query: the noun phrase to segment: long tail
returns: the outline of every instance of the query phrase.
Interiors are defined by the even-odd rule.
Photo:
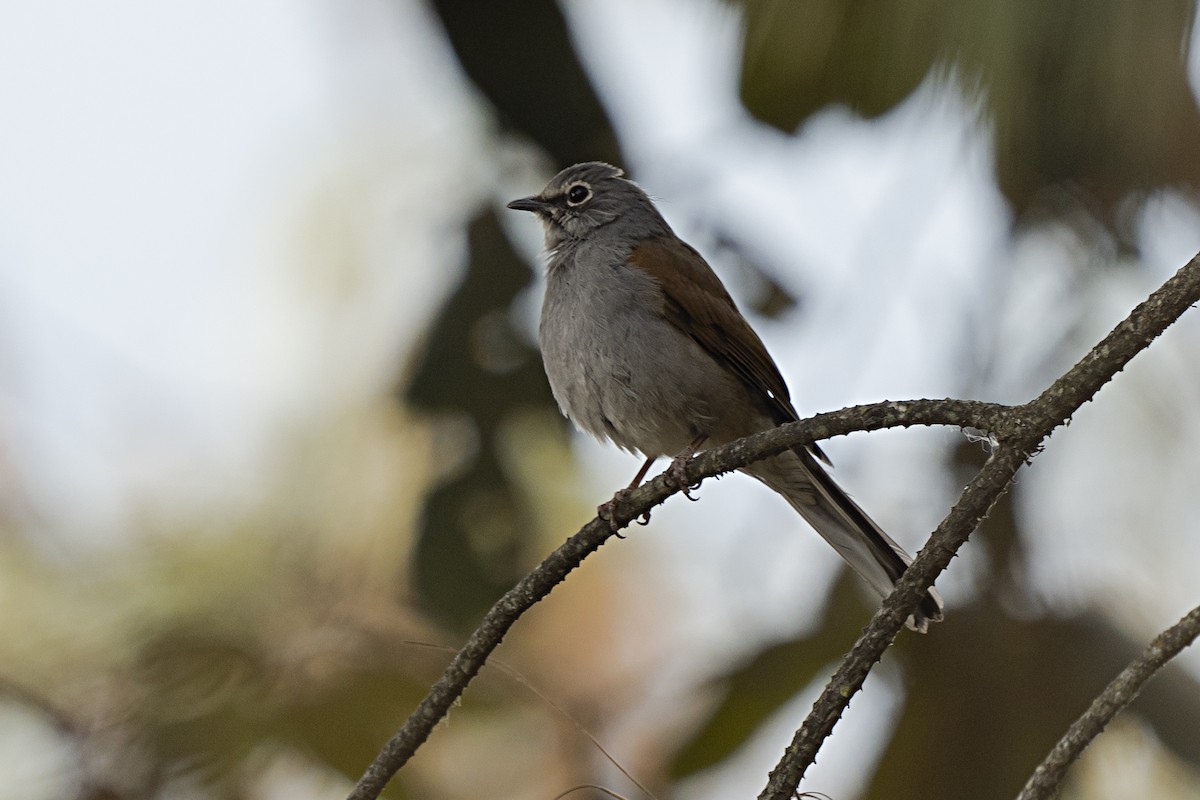
[[[789,503],[881,597],[886,597],[913,559],[894,541],[841,489],[807,450],[788,453],[750,465],[744,471],[761,481],[785,498]],[[909,628],[924,633],[929,623],[943,620],[943,603],[936,590],[930,588],[907,623]]]

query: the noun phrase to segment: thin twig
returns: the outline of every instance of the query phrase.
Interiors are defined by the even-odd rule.
[[[1034,772],[1016,800],[1049,800],[1057,795],[1062,781],[1068,769],[1082,754],[1085,749],[1124,708],[1139,694],[1145,683],[1165,665],[1200,636],[1200,607],[1196,607],[1174,625],[1158,635],[1137,660],[1130,663],[1093,701],[1087,711],[1076,720]]]

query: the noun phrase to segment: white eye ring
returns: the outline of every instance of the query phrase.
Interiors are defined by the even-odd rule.
[[[592,194],[590,187],[585,183],[579,182],[572,185],[567,189],[566,194],[568,205],[573,206],[578,206],[584,203],[591,198]]]

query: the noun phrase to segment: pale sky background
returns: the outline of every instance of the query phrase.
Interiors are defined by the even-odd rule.
[[[147,505],[203,515],[211,505],[252,505],[284,432],[389,388],[423,325],[462,271],[463,242],[448,236],[479,208],[537,189],[553,169],[511,141],[496,149],[493,119],[470,89],[424,8],[412,1],[250,0],[238,4],[121,2],[7,4],[0,34],[0,450],[13,473],[0,473],[0,494],[28,497],[27,521],[48,554],[74,560],[98,549],[137,546],[126,533]],[[1200,211],[1175,194],[1152,197],[1142,214],[1145,271],[1097,272],[1080,303],[1062,267],[1092,256],[1064,231],[1046,231],[1007,245],[1008,209],[992,181],[988,131],[954,84],[929,82],[900,107],[874,123],[831,108],[789,138],[750,119],[736,99],[737,15],[717,0],[583,0],[566,4],[570,24],[629,154],[626,168],[652,195],[680,234],[711,256],[737,297],[755,290],[713,246],[711,223],[720,224],[805,302],[783,320],[756,322],[804,411],[888,398],[967,395],[1002,401],[1023,401],[1069,364],[1039,362],[1058,333],[1042,326],[1064,309],[1079,307],[1090,338],[1078,343],[1079,354],[1200,248]],[[1137,595],[1136,617],[1121,620],[1142,638],[1192,607],[1200,540],[1200,502],[1193,487],[1200,436],[1199,322],[1194,313],[1106,389],[1024,474],[1029,515],[1049,532],[1034,547],[1034,588],[1047,603],[1088,604],[1117,591]],[[678,565],[670,578],[697,608],[677,673],[691,674],[759,637],[794,633],[837,566],[823,542],[798,526],[790,509],[746,478],[705,485],[703,504],[675,502],[658,511],[640,546]],[[830,443],[840,479],[910,549],[917,548],[953,499],[938,470],[921,470],[956,433],[938,430],[871,434]],[[869,684],[806,782],[836,797],[852,797],[864,754],[879,749],[871,730],[895,708],[895,696]],[[799,698],[727,770],[695,780],[690,798],[754,794],[812,698]],[[592,503],[629,479],[635,460],[579,438],[578,448]],[[976,386],[956,368],[981,330],[995,337],[993,384]],[[951,607],[969,591],[974,556],[970,545],[941,584]],[[1131,498],[1120,487],[1163,462],[1176,465],[1160,489]],[[515,214],[505,222],[531,256],[541,247],[538,226]],[[360,232],[353,275],[336,252],[347,228]],[[531,294],[526,322],[532,337],[537,297]]]

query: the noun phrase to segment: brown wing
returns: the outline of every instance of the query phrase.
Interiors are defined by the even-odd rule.
[[[741,314],[713,270],[696,250],[677,239],[655,238],[642,243],[633,250],[629,259],[630,266],[644,270],[653,276],[661,286],[665,297],[664,313],[668,320],[690,336],[716,360],[738,376],[755,392],[764,398],[777,424],[797,419],[784,378],[759,338]]]

